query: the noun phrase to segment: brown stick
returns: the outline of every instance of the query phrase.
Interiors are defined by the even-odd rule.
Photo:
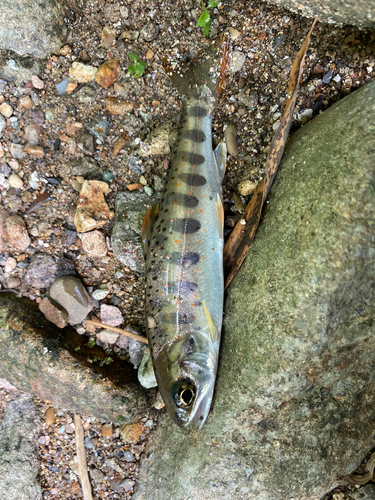
[[[141,336],[125,330],[109,325],[96,321],[90,320],[86,320],[86,324],[90,324],[99,327],[105,328],[116,332],[120,334],[141,342],[148,344],[148,342],[147,338]]]
[[[75,427],[76,447],[77,451],[78,465],[79,474],[82,488],[84,500],[93,500],[91,486],[87,470],[87,465],[85,452],[84,441],[84,432],[80,416],[75,413],[74,415]]]

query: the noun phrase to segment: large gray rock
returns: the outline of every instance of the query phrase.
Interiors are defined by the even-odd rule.
[[[15,400],[10,402],[6,408],[0,428],[0,497],[7,500],[42,500],[42,492],[39,477],[40,460],[38,451],[36,445],[35,435],[38,431],[37,418],[37,408],[31,396],[26,394],[22,394]]]
[[[2,0],[0,3],[0,49],[11,50],[22,56],[27,55],[33,56],[37,58],[44,58],[52,53],[56,53],[66,40],[68,35],[68,29],[64,22],[65,8],[75,8],[75,0],[36,0]]]
[[[274,500],[317,499],[332,487],[340,476],[353,472],[369,450],[375,446],[375,246],[375,190],[374,136],[375,132],[375,81],[345,98],[297,132],[290,141],[254,243],[241,269],[228,289],[225,309],[223,339],[216,392],[212,410],[202,431],[194,435],[182,433],[164,414],[141,468],[139,486],[133,500],[199,499]]]
[[[149,407],[149,395],[139,384],[135,370],[131,365],[115,357],[110,364],[106,364],[107,354],[97,345],[91,346],[86,336],[80,335],[71,328],[58,329],[44,318],[36,303],[11,293],[0,292],[0,374],[14,386],[35,396],[52,401],[57,407],[70,409],[82,414],[91,415],[103,420],[132,423],[144,416]]]
[[[375,26],[375,0],[284,0],[266,0],[268,3],[280,5],[300,15],[312,18],[319,16],[321,22],[340,24],[345,24],[354,25],[362,28]]]

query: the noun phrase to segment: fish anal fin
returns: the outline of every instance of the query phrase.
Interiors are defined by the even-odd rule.
[[[211,339],[213,343],[217,342],[219,338],[219,332],[217,328],[215,326],[212,320],[204,300],[202,301],[203,303],[204,309],[208,324],[210,332]]]
[[[148,252],[148,242],[151,236],[152,231],[155,220],[159,212],[159,205],[156,205],[151,208],[147,209],[143,220],[142,229],[142,245],[144,256],[146,256]]]
[[[224,223],[224,210],[222,198],[220,194],[218,192],[217,196],[216,205],[217,218],[218,230],[220,238],[223,239]]]

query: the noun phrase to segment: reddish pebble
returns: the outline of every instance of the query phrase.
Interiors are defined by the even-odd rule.
[[[105,62],[99,67],[95,77],[96,82],[101,86],[105,88],[108,88],[115,82],[119,75],[119,62],[120,62],[119,58],[115,58]]]
[[[105,424],[104,426],[103,424],[101,431],[101,435],[104,437],[110,437],[113,433],[113,429],[112,424]]]

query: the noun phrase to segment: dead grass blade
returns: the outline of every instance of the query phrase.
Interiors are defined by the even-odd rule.
[[[366,466],[368,473],[361,475],[353,475],[353,474],[345,476],[339,481],[340,484],[345,486],[350,485],[364,485],[370,481],[374,481],[373,477],[374,473],[375,465],[375,453],[373,453],[367,463]]]
[[[120,334],[141,342],[148,344],[148,342],[147,338],[141,336],[125,330],[102,323],[98,321],[88,320],[86,320],[86,324],[90,324],[99,327],[105,328],[111,330]]]
[[[77,453],[79,474],[83,493],[84,500],[93,500],[91,486],[87,470],[87,465],[85,452],[84,441],[84,432],[80,416],[75,413],[74,417],[75,425],[75,432]]]
[[[285,111],[279,127],[271,143],[266,165],[266,172],[264,178],[257,188],[252,197],[245,210],[244,217],[237,223],[230,236],[224,248],[224,257],[225,287],[226,289],[241,266],[254,239],[258,227],[263,206],[274,179],[284,151],[293,117],[293,114],[299,87],[299,83],[303,70],[304,61],[310,38],[311,33],[317,21],[316,17],[301,48],[296,57],[291,70],[288,88],[288,96]]]

